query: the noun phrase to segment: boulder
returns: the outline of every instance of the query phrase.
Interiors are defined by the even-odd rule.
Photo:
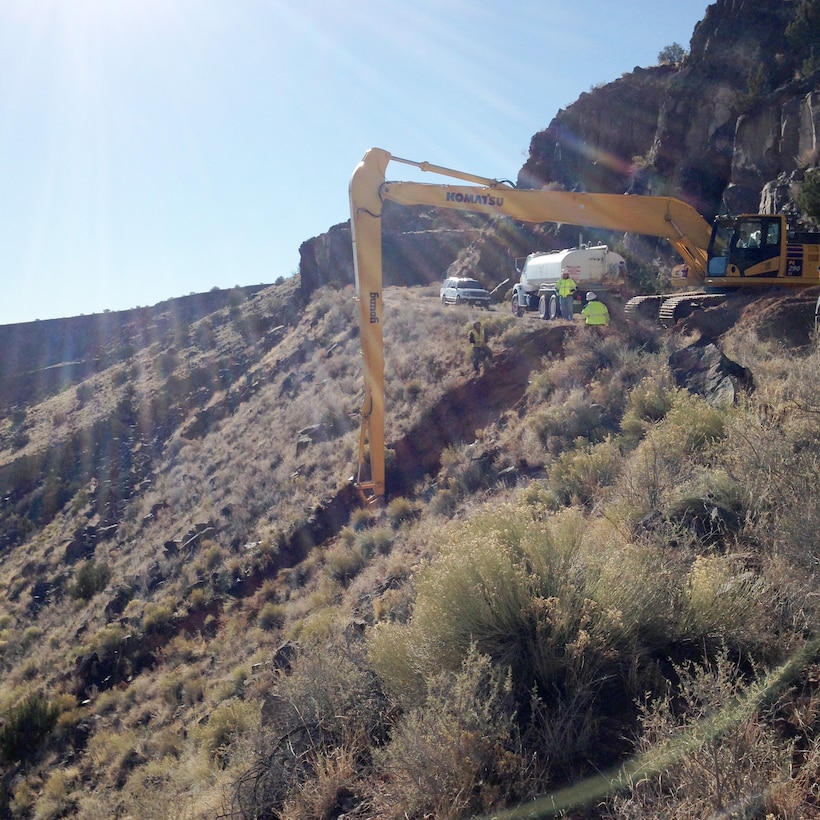
[[[733,404],[741,392],[750,392],[755,388],[751,371],[730,359],[711,341],[700,341],[676,351],[669,358],[669,365],[677,385],[705,398],[708,403],[714,405]]]

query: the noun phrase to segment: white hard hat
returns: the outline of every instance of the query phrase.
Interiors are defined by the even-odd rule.
[[[591,292],[587,292],[586,297],[586,301],[588,301],[595,300],[597,297],[595,293],[590,291]]]

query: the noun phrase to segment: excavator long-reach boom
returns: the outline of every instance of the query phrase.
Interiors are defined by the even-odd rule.
[[[364,395],[358,469],[354,481],[365,504],[380,504],[385,494],[384,433],[385,429],[383,336],[382,329],[382,240],[381,219],[383,204],[387,200],[404,205],[426,205],[503,216],[529,223],[552,222],[637,233],[667,238],[689,268],[691,281],[702,282],[707,271],[707,252],[712,228],[694,209],[682,201],[667,197],[617,195],[517,189],[511,184],[429,164],[394,157],[383,149],[373,148],[368,151],[353,173],[350,184],[351,221],[364,373]],[[465,186],[459,185],[385,181],[387,165],[392,160],[473,184]]]

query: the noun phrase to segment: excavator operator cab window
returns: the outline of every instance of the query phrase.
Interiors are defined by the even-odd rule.
[[[753,221],[744,221],[739,223],[737,229],[735,246],[739,249],[751,249],[760,247],[763,234],[763,228],[762,223],[758,220]]]
[[[781,224],[779,220],[771,222],[768,222],[766,226],[766,235],[765,244],[770,245],[775,245],[779,247],[780,243],[780,238]]]
[[[737,220],[734,234],[729,244],[727,268],[742,276],[766,275],[766,269],[770,269],[770,265],[761,267],[758,272],[754,268],[769,260],[778,257],[780,253],[780,218],[741,218]]]
[[[781,229],[781,220],[777,217],[751,217],[734,219],[720,219],[715,222],[708,252],[708,276],[725,276],[730,272],[734,275],[755,275],[750,269],[759,264],[780,255]]]

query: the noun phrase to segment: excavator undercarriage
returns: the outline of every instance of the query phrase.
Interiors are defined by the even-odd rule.
[[[726,299],[727,294],[692,290],[671,295],[667,294],[658,294],[637,296],[628,300],[624,307],[624,314],[628,320],[656,323],[665,328],[670,328],[693,312],[717,305]]]

